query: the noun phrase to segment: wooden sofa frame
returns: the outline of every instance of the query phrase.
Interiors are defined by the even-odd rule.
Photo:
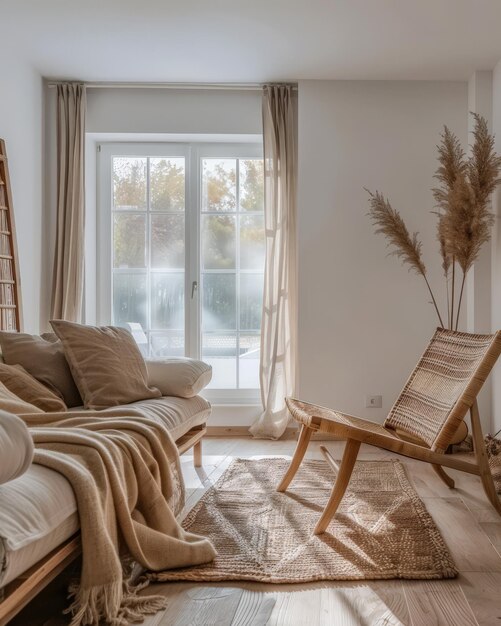
[[[3,589],[3,598],[0,602],[0,626],[4,626],[19,612],[81,553],[80,533],[77,533],[60,545],[20,576],[6,585]],[[207,431],[206,423],[193,428],[178,439],[176,443],[180,455],[193,448],[195,467],[202,467],[202,439]]]

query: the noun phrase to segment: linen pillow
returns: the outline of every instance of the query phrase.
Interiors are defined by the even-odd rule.
[[[27,402],[14,394],[2,383],[0,381],[0,411],[4,411],[11,414],[18,415],[24,415],[36,413],[44,414],[44,411],[32,404]]]
[[[123,328],[109,326],[99,327],[87,326],[60,320],[51,320],[51,325],[61,341],[75,381],[83,399],[85,407],[97,410],[145,399],[161,397],[161,393],[158,389],[148,386],[146,366],[138,347],[131,334]]]
[[[190,398],[196,395],[204,388],[208,385],[212,377],[212,367],[203,361],[187,358],[153,358],[151,359],[146,359],[146,363],[148,375],[148,383],[158,388],[164,396],[173,396],[185,398]]]
[[[31,375],[63,399],[67,407],[82,406],[82,400],[74,381],[60,341],[50,342],[36,335],[2,331],[0,335],[0,343],[5,363],[9,365],[20,365]]]
[[[33,457],[34,447],[32,438],[27,427],[23,421],[18,417],[5,411],[0,410],[0,457],[2,461],[0,464],[0,485],[8,482],[22,475],[28,468],[31,464]]]
[[[39,408],[45,412],[57,412],[66,411],[67,407],[61,398],[32,376],[20,365],[8,365],[0,362],[0,380],[7,388],[11,392],[23,400]]]

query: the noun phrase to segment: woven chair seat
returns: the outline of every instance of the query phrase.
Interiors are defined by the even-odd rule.
[[[398,437],[393,433],[379,424],[368,420],[333,410],[328,408],[287,397],[286,402],[289,410],[295,421],[311,428],[317,428],[321,431],[326,429],[322,427],[322,420],[329,422],[328,428],[329,432],[335,433],[335,428],[331,428],[336,423],[343,427],[343,432],[347,428],[354,431],[361,431],[365,434],[369,432],[386,437],[392,440],[398,440]]]

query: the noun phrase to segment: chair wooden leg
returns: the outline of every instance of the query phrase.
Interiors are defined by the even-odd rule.
[[[201,467],[202,465],[202,441],[201,439],[193,446],[193,450],[194,466],[197,467]]]
[[[303,425],[301,429],[296,448],[289,467],[277,488],[277,492],[284,492],[287,488],[294,477],[299,467],[307,449],[313,430],[305,425]]]
[[[432,466],[436,473],[440,478],[450,489],[454,489],[455,485],[455,484],[454,480],[450,477],[440,465],[437,465],[433,464]]]
[[[354,465],[357,458],[361,442],[352,439],[348,439],[346,445],[336,481],[333,487],[332,493],[319,521],[314,530],[314,534],[317,535],[324,533],[336,512],[339,505],[345,493],[347,487],[349,483]]]
[[[476,458],[480,471],[480,476],[484,490],[489,500],[500,516],[501,514],[501,502],[496,491],[494,483],[488,462],[488,458],[484,443],[477,403],[475,401],[470,410],[472,429],[472,436]]]

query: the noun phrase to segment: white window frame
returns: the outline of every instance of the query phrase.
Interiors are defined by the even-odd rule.
[[[262,143],[252,142],[239,143],[177,142],[166,141],[152,142],[104,142],[98,144],[97,165],[97,257],[96,309],[97,323],[102,325],[111,323],[112,309],[112,245],[113,239],[111,213],[112,201],[112,157],[117,156],[146,157],[165,156],[185,158],[186,185],[185,194],[185,248],[186,252],[185,277],[185,355],[194,358],[200,358],[201,350],[201,300],[199,296],[200,288],[196,289],[192,299],[191,294],[193,284],[201,285],[201,242],[200,238],[201,210],[201,163],[203,158],[263,158]],[[260,389],[206,389],[202,394],[214,404],[260,404]]]

